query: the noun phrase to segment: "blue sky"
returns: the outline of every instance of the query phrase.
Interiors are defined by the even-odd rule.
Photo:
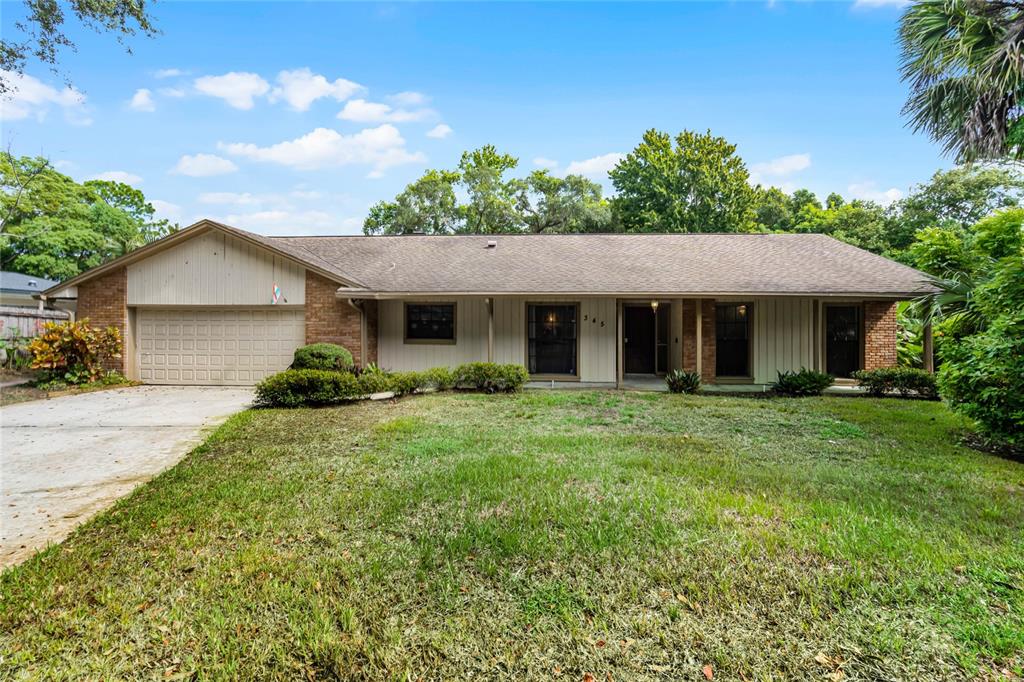
[[[767,184],[890,201],[950,163],[926,137],[909,132],[900,113],[906,91],[899,81],[895,29],[901,9],[900,1],[569,4],[159,2],[154,11],[162,36],[131,39],[132,55],[86,29],[71,30],[79,50],[62,55],[62,70],[77,90],[66,91],[62,77],[32,64],[14,100],[3,103],[2,141],[18,154],[45,154],[70,176],[124,178],[140,187],[165,216],[187,224],[205,215],[265,234],[333,234],[358,232],[369,205],[394,195],[429,167],[455,167],[461,152],[490,142],[520,159],[520,173],[542,166],[585,173],[607,185],[606,170],[617,156],[634,148],[645,130],[709,129],[733,142],[757,178]],[[22,11],[20,3],[3,2],[2,29],[6,37]]]

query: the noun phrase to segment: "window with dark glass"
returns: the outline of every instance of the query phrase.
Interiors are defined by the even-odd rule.
[[[455,342],[455,303],[407,303],[405,307],[405,340],[413,342]]]
[[[716,308],[716,375],[722,377],[750,377],[750,332],[750,304],[739,304],[717,303]]]
[[[528,370],[531,374],[550,375],[566,375],[575,376],[577,372],[577,317],[578,307],[574,304],[537,304],[527,306],[527,326]]]
[[[847,378],[851,377],[853,372],[861,369],[861,315],[859,306],[846,306],[830,305],[825,307],[826,323],[826,371],[836,377]]]

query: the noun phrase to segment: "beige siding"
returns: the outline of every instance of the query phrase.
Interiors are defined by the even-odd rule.
[[[778,371],[797,370],[802,367],[813,368],[815,364],[814,300],[807,298],[775,298],[754,300],[754,320],[752,356],[755,383],[770,383],[776,379]]]
[[[272,254],[262,248],[212,230],[128,266],[128,305],[270,305],[275,283],[282,290],[281,304],[303,305],[305,296],[305,273],[302,267]]]
[[[466,362],[487,360],[488,310],[483,298],[455,298],[457,306],[457,329],[456,345],[404,344],[403,301],[380,301],[379,364],[383,367],[396,370],[416,370],[445,365],[451,366]],[[580,302],[579,332],[580,336],[580,379],[584,381],[615,382],[615,299],[585,299]],[[526,335],[525,312],[528,299],[523,297],[499,297],[494,300],[494,362],[525,364]]]

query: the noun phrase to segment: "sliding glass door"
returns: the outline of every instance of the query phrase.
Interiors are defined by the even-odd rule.
[[[534,375],[556,375],[577,376],[577,328],[578,306],[574,304],[528,304],[527,309],[527,341],[528,371]]]

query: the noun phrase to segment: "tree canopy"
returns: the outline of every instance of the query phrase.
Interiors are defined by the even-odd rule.
[[[155,210],[140,191],[123,183],[93,180],[81,184],[51,168],[45,159],[3,154],[0,158],[0,257],[3,269],[54,279],[68,279],[87,269],[124,254],[174,230],[178,227],[155,217]]]

